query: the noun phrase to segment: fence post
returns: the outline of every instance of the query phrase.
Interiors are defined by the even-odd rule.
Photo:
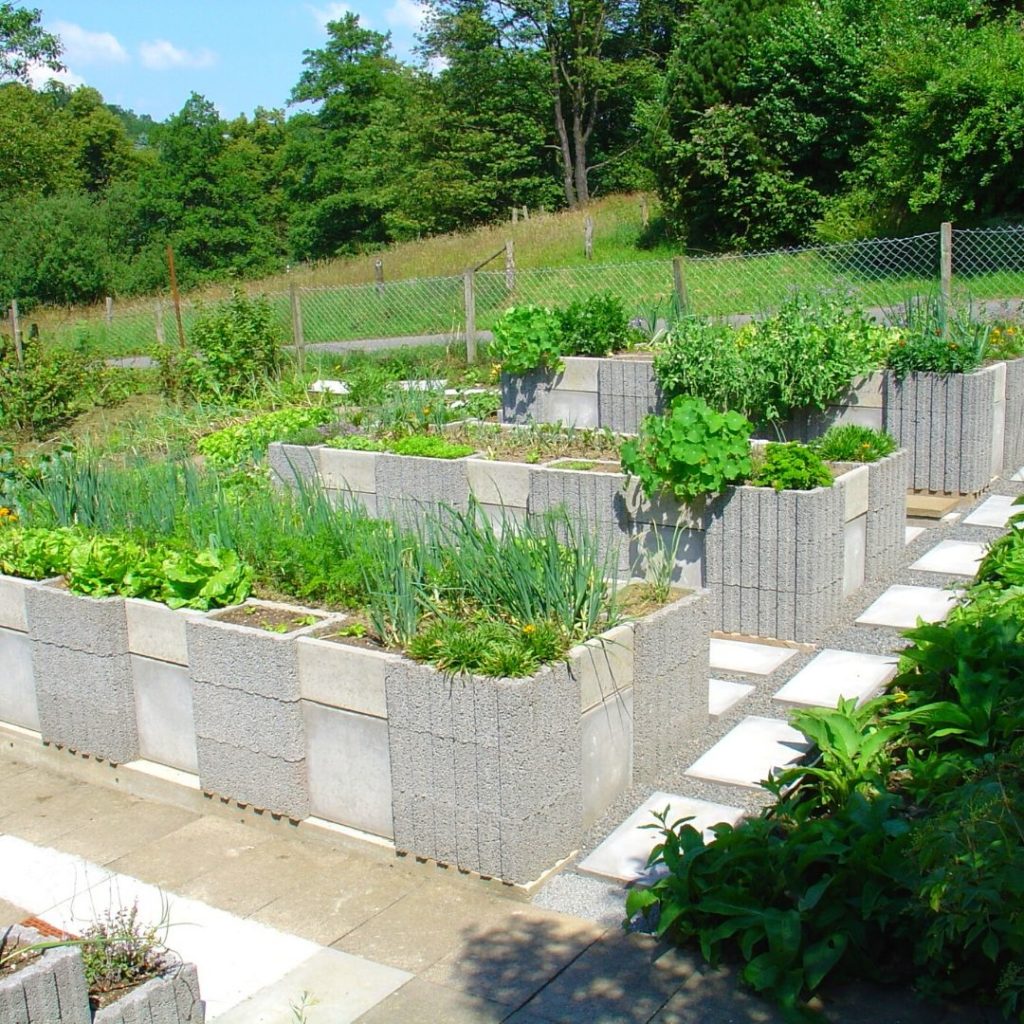
[[[12,326],[12,330],[16,356],[19,367],[24,366],[24,354],[23,350],[18,305],[17,299],[13,299],[10,306]]]
[[[952,305],[952,250],[953,242],[951,222],[942,222],[940,230],[940,287],[944,329],[948,331],[949,312]]]
[[[105,296],[105,316],[108,326],[112,324],[113,320],[113,298],[110,296]]]
[[[293,280],[289,287],[291,308],[293,341],[296,350],[299,372],[305,372],[305,343],[302,318],[301,299],[298,287]]]
[[[166,249],[168,261],[169,275],[178,334],[179,344],[182,349],[186,349],[186,340],[181,316],[180,297],[177,281],[174,259],[173,249],[169,244]]]
[[[165,338],[164,317],[164,312],[162,299],[157,299],[154,308],[156,338],[158,346],[163,346],[166,342]]]
[[[649,226],[649,209],[647,197],[643,196],[641,199],[641,216],[642,228],[646,230]]]
[[[467,363],[475,363],[477,356],[476,310],[475,291],[475,271],[470,267],[464,273],[464,295],[467,357]]]
[[[374,262],[374,268],[376,287],[377,295],[383,295],[384,291],[384,266],[383,259],[379,257]]]
[[[529,214],[529,210],[528,206],[524,204],[522,208],[522,213],[524,221],[528,221],[530,219]]]
[[[593,217],[589,214],[585,217],[584,226],[584,254],[586,259],[592,259],[593,255],[593,240],[594,224]]]
[[[511,221],[513,225],[518,224],[519,209],[516,205],[511,208]]]
[[[505,245],[505,278],[506,288],[508,292],[514,292],[516,284],[516,271],[514,247],[514,239],[507,239]]]
[[[674,292],[678,308],[680,313],[686,313],[688,306],[688,298],[685,267],[684,256],[675,256],[672,261]]]

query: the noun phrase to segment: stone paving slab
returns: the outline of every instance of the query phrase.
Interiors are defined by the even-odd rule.
[[[7,928],[22,921],[27,917],[30,916],[28,911],[21,907],[0,898],[0,928]]]
[[[946,575],[961,575],[971,577],[975,575],[988,545],[977,542],[947,539],[937,544],[908,567],[913,570],[940,573]]]
[[[714,717],[719,717],[725,714],[747,697],[756,689],[755,685],[711,678],[708,683],[709,693],[709,714]]]
[[[1015,514],[1024,510],[1021,506],[1014,506],[1014,496],[1008,495],[992,495],[983,502],[968,516],[963,521],[965,525],[1005,528],[1011,515]]]
[[[909,585],[892,585],[856,619],[857,624],[885,626],[902,629],[915,627],[919,618],[928,623],[940,622],[946,618],[961,595],[961,591]]]
[[[645,826],[657,825],[654,814],[668,808],[667,820],[670,825],[682,818],[692,818],[689,824],[703,832],[706,841],[712,838],[711,827],[723,822],[735,825],[745,813],[741,808],[656,791],[602,842],[598,847],[577,865],[578,870],[600,877],[626,882],[653,878],[665,873],[664,869],[648,869],[647,863],[651,850],[661,839],[660,831]]]
[[[909,526],[905,528],[905,543],[910,544],[926,531],[924,527]]]
[[[756,716],[747,716],[685,772],[689,776],[749,788],[759,788],[762,781],[778,770],[797,762],[810,748],[811,744],[802,733],[778,719]]]
[[[854,699],[862,703],[882,690],[895,673],[897,664],[896,656],[876,655],[825,648],[787,682],[774,696],[775,701],[790,704],[823,707],[837,707],[840,699]]]
[[[395,1024],[400,1021],[421,1024],[497,1024],[507,1019],[513,1008],[496,1003],[480,996],[457,991],[431,983],[420,978],[415,978],[358,1019],[360,1024]],[[310,1024],[314,1024],[315,1018],[310,1014]]]
[[[711,639],[710,644],[710,667],[715,670],[758,675],[769,675],[797,653],[795,649],[778,646],[723,639]]]

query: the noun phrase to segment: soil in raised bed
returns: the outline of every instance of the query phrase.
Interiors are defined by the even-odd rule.
[[[377,651],[389,650],[377,637],[367,617],[360,614],[348,615],[340,626],[332,626],[315,634],[316,638],[342,645]]]
[[[473,445],[480,451],[479,457],[496,461],[525,462],[531,464],[545,463],[557,459],[567,459],[618,463],[620,446],[624,438],[605,430],[584,429],[572,430],[542,425],[523,427],[497,427],[460,425],[445,432],[450,440]]]
[[[39,949],[32,949],[30,944],[11,944],[0,942],[0,978],[4,978],[21,970],[42,956],[44,951]]]
[[[259,605],[245,604],[220,613],[215,616],[216,621],[246,626],[276,633],[286,634],[311,625],[323,620],[323,616],[314,615],[296,610],[267,607]]]
[[[617,594],[619,610],[623,617],[634,619],[642,618],[661,608],[692,593],[692,589],[675,587],[670,588],[666,601],[662,602],[655,598],[652,584],[644,582],[634,582],[620,589]]]
[[[623,471],[620,463],[607,461],[561,459],[545,463],[544,468],[610,474],[621,474]]]

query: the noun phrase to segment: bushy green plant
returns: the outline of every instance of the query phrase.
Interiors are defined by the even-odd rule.
[[[338,449],[345,450],[379,452],[388,450],[388,443],[384,440],[361,434],[341,434],[327,439],[327,446]]]
[[[831,427],[825,434],[811,442],[810,447],[826,462],[847,462],[868,463],[875,462],[895,452],[898,446],[896,440],[887,433],[855,424],[845,424]]]
[[[621,450],[622,468],[628,474],[636,477],[648,498],[666,490],[685,502],[722,491],[727,484],[744,480],[751,472],[750,447],[749,440],[752,429],[750,422],[737,412],[716,412],[701,398],[679,397],[673,400],[665,416],[649,416],[643,421],[639,438],[623,443]]]
[[[754,486],[771,487],[776,490],[811,490],[815,488],[831,486],[833,479],[832,473],[821,457],[814,449],[796,442],[770,443],[754,458],[754,466],[750,481]]]
[[[912,372],[932,372],[945,375],[970,372],[979,367],[986,356],[991,325],[974,318],[970,309],[950,309],[938,298],[925,298],[908,302],[902,314],[897,336],[888,353],[886,364],[899,379]]]
[[[0,429],[42,437],[93,404],[100,404],[104,387],[104,376],[102,364],[75,351],[61,350],[45,353],[36,346],[27,346],[24,365],[19,366],[10,352],[8,359],[0,359]]]
[[[654,373],[663,392],[667,398],[687,395],[703,398],[712,408],[745,412],[751,403],[748,396],[750,371],[737,344],[737,331],[729,325],[694,316],[683,316],[673,323],[661,349],[654,356]]]
[[[990,329],[987,342],[986,357],[1006,360],[1020,358],[1024,353],[1024,331],[1019,324],[1013,322],[993,324]]]
[[[271,442],[281,440],[296,432],[328,422],[334,416],[331,407],[325,405],[283,409],[258,415],[243,422],[218,430],[199,439],[197,449],[212,464],[224,467],[230,467],[261,458]]]
[[[509,308],[492,325],[493,339],[489,348],[490,357],[500,363],[503,371],[515,375],[523,375],[536,370],[559,370],[562,365],[562,347],[563,341],[561,320],[558,313],[548,308],[528,305]]]
[[[561,350],[563,355],[603,357],[612,352],[629,348],[637,334],[631,326],[623,302],[612,293],[604,292],[573,302],[558,313],[562,335]]]
[[[395,440],[388,445],[388,450],[394,454],[410,456],[417,456],[450,460],[463,458],[473,453],[475,449],[469,445],[452,443],[443,437],[435,435],[411,435]]]
[[[280,331],[267,297],[250,298],[237,289],[229,300],[201,309],[190,329],[190,348],[184,352],[165,347],[158,352],[164,392],[174,397],[182,397],[229,399],[257,392],[262,385],[276,377],[280,366]]]
[[[79,945],[86,982],[92,1000],[105,993],[124,989],[161,974],[175,962],[163,943],[158,926],[145,924],[140,918],[137,903],[131,906],[107,911],[82,931],[82,940]]]

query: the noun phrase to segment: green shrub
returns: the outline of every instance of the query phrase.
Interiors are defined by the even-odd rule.
[[[699,317],[683,316],[673,324],[664,347],[654,357],[654,373],[666,398],[689,395],[702,398],[715,409],[735,410],[745,414],[751,404],[750,393],[753,385],[748,379],[752,371],[739,346],[737,331],[730,326]]]
[[[343,434],[328,439],[326,443],[329,447],[346,450],[380,452],[388,450],[388,445],[386,441],[360,434]]]
[[[970,372],[978,368],[986,357],[991,325],[974,320],[969,309],[947,310],[939,299],[922,299],[909,302],[904,311],[898,331],[899,335],[889,350],[886,365],[899,379],[912,372],[932,372],[944,375]]]
[[[562,335],[561,350],[563,355],[603,357],[613,352],[630,348],[636,333],[631,326],[623,302],[616,296],[607,292],[593,295],[586,299],[575,301],[558,313]]]
[[[777,490],[811,490],[815,488],[832,486],[833,478],[832,473],[819,454],[810,447],[794,442],[784,443],[769,443],[761,454],[754,459],[754,468],[749,482],[755,486],[771,487]]]
[[[271,442],[285,439],[296,432],[328,422],[333,417],[333,409],[328,406],[283,409],[255,416],[244,422],[221,429],[198,439],[197,449],[212,464],[224,467],[236,466],[262,457]]]
[[[993,324],[989,331],[986,354],[987,358],[1006,360],[1020,358],[1024,353],[1024,331],[1019,324],[1011,323]]]
[[[190,348],[185,352],[163,346],[158,353],[164,392],[174,397],[231,399],[256,393],[264,384],[276,378],[280,365],[279,339],[280,331],[267,297],[248,298],[241,290],[236,290],[230,299],[201,310],[190,328]]]
[[[35,437],[42,437],[103,398],[105,389],[104,371],[101,363],[75,351],[61,350],[44,353],[36,346],[27,346],[25,353],[24,366],[18,366],[11,352],[9,359],[0,359],[0,429],[30,434]]]
[[[877,461],[891,454],[897,450],[898,445],[895,439],[885,432],[854,424],[832,426],[825,434],[811,443],[810,447],[827,462],[848,462],[869,463]]]
[[[669,491],[682,501],[691,501],[704,495],[719,493],[727,484],[745,480],[751,470],[749,438],[752,430],[751,423],[737,412],[717,413],[701,398],[679,397],[673,400],[666,416],[648,416],[644,421],[638,438],[624,443],[621,449],[622,468],[627,474],[637,477],[645,494],[650,498],[663,491]]]
[[[489,348],[490,357],[500,363],[503,371],[515,375],[523,375],[536,370],[559,370],[562,365],[562,329],[560,315],[549,308],[533,306],[520,306],[508,309],[495,321],[492,328],[493,338]]]

